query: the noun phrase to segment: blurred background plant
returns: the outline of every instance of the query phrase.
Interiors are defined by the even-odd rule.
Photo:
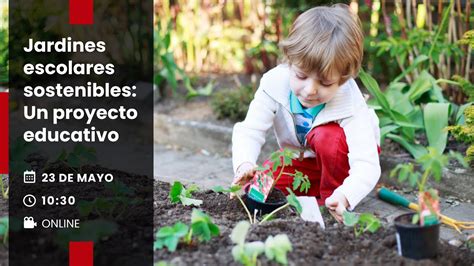
[[[8,11],[7,0],[0,0],[0,87],[5,86],[8,81]]]
[[[229,118],[234,121],[242,119],[261,75],[281,62],[282,56],[278,43],[286,37],[295,18],[301,13],[314,6],[331,4],[340,2],[349,4],[361,19],[365,35],[363,67],[367,73],[362,83],[373,97],[368,103],[377,110],[381,123],[382,139],[388,138],[397,143],[416,158],[427,152],[424,146],[431,145],[443,151],[449,141],[448,131],[443,129],[447,126],[462,127],[466,125],[465,112],[472,103],[474,94],[472,62],[472,52],[474,45],[473,16],[471,0],[404,0],[343,0],[339,1],[321,0],[159,0],[155,0],[154,37],[154,82],[157,86],[160,99],[172,99],[183,96],[187,99],[197,96],[213,96],[211,101],[216,117]],[[0,82],[6,81],[7,53],[6,0],[0,0],[0,7],[3,13],[0,23]],[[249,86],[222,84],[219,80],[232,75],[245,75],[243,84],[253,84]],[[454,128],[450,128],[450,132],[454,134]]]
[[[250,102],[253,98],[255,91],[254,87],[250,85],[246,85],[233,89],[225,89],[215,93],[213,96],[211,103],[212,108],[218,119],[222,119],[227,118],[232,121],[236,122],[244,120],[248,110]]]

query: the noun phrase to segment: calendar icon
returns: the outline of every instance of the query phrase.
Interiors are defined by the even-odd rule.
[[[35,183],[36,181],[36,175],[35,171],[25,171],[24,174],[24,183]]]

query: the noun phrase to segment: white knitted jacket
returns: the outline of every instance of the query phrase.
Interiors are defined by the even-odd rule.
[[[380,141],[380,130],[378,124],[378,119],[374,111],[368,107],[354,79],[350,79],[339,88],[333,99],[326,103],[325,107],[317,116],[312,124],[312,128],[330,122],[337,122],[343,129],[345,134],[349,152],[348,157],[350,167],[349,174],[341,186],[336,189],[346,197],[349,203],[349,209],[352,210],[375,186],[380,176],[381,172],[377,147]],[[278,143],[281,148],[293,148],[304,152],[304,157],[315,157],[313,151],[300,145],[297,138],[289,101],[290,88],[289,83],[289,69],[287,65],[279,65],[262,76],[260,85],[250,106],[245,120],[234,125],[232,140],[232,151],[234,172],[244,162],[256,163],[258,157],[265,140],[266,131],[273,126]]]

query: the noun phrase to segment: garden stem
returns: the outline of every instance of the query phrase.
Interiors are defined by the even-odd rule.
[[[248,216],[250,223],[251,224],[253,224],[253,221],[250,213],[248,209],[243,201],[240,196],[236,194],[236,196],[239,200],[241,204],[244,208]]]
[[[286,204],[276,209],[266,216],[263,220],[259,222],[259,225],[266,221],[276,213],[281,210],[291,205],[288,203],[286,203]]]
[[[280,171],[278,176],[277,177],[274,181],[268,195],[270,195],[270,194],[274,188],[274,187],[280,178],[284,170],[285,167],[284,163]]]
[[[186,236],[185,240],[188,245],[191,244],[192,236],[192,231],[193,231],[191,227],[187,235]]]
[[[427,180],[427,178],[429,175],[431,171],[431,169],[427,169],[429,170],[425,171],[422,177],[422,180],[419,186],[419,192],[423,192],[424,191],[424,187]]]

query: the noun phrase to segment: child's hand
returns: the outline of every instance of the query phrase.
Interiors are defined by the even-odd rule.
[[[345,196],[341,193],[337,191],[335,191],[332,195],[325,200],[325,204],[328,209],[330,213],[338,222],[342,222],[343,220],[342,215],[343,213],[349,205],[349,204]]]
[[[238,167],[235,175],[231,185],[238,185],[243,186],[249,182],[253,177],[255,173],[255,171],[256,165],[249,162],[245,162]],[[230,194],[231,200],[234,196],[233,193]]]

